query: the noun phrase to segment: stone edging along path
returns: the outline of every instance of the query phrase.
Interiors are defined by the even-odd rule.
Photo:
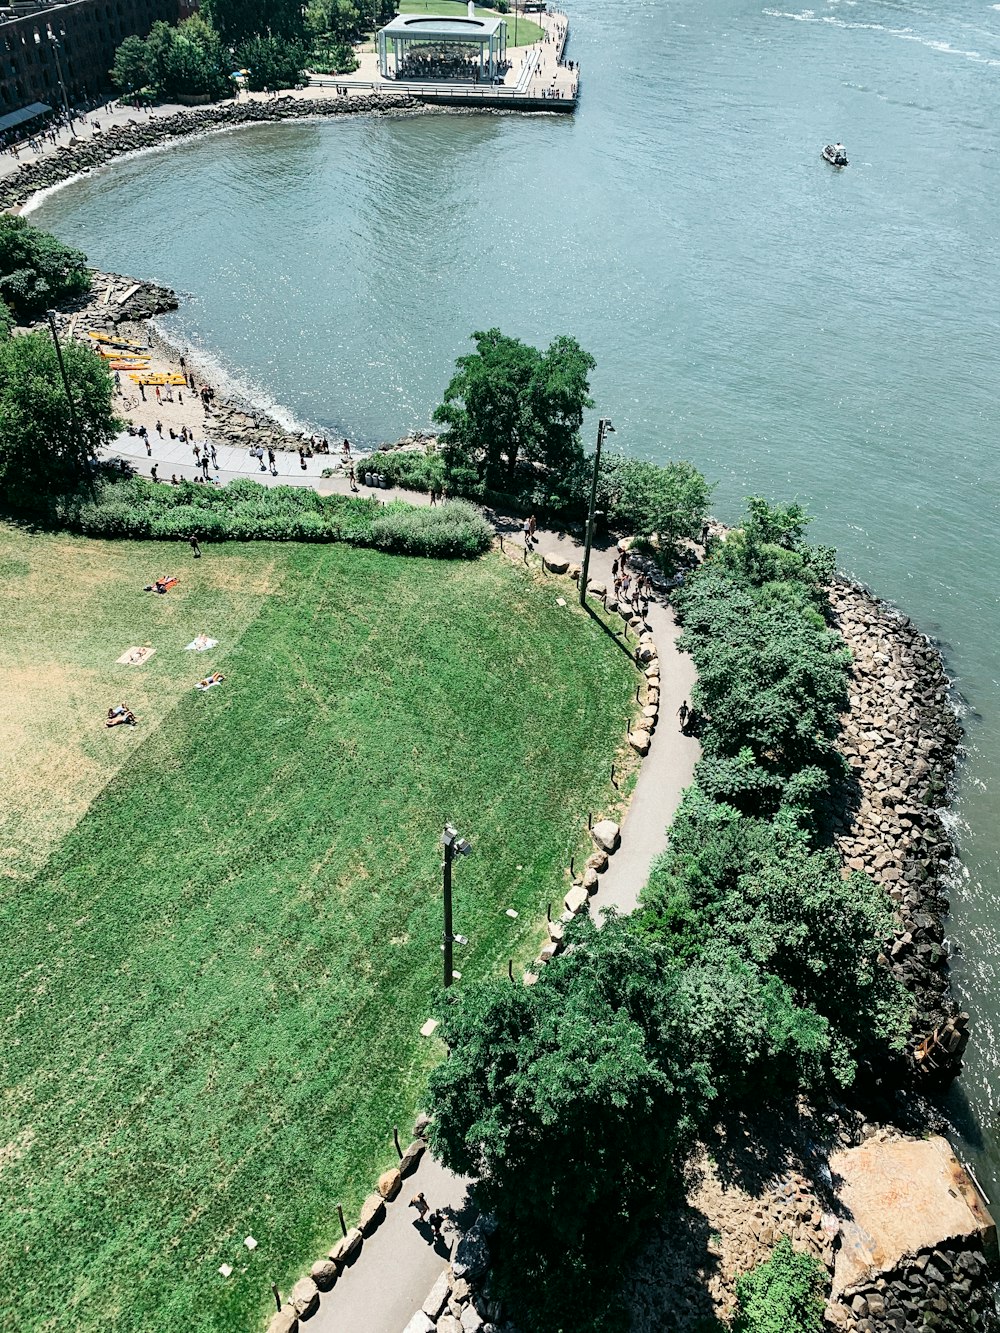
[[[409,95],[389,93],[345,98],[300,98],[285,96],[270,100],[218,104],[182,111],[134,124],[113,127],[98,137],[66,146],[21,168],[20,172],[0,182],[0,211],[22,208],[36,192],[61,184],[81,173],[97,169],[120,157],[169,144],[181,138],[247,125],[273,123],[299,119],[352,115],[419,114],[428,108]]]

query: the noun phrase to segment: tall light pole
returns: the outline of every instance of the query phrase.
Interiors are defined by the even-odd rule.
[[[56,58],[57,72],[64,109],[70,128],[72,128],[72,118],[70,113],[60,54],[60,42],[50,28],[47,33]]]
[[[471,853],[471,844],[465,839],[459,836],[453,825],[446,824],[441,839],[444,850],[444,856],[442,864],[444,921],[443,950],[444,965],[443,984],[446,989],[451,986],[453,978],[453,943],[466,943],[465,937],[453,935],[452,898],[452,866],[455,855],[467,855]]]
[[[72,429],[75,441],[79,449],[82,442],[80,436],[78,421],[75,407],[56,326],[55,314],[54,310],[48,310],[47,316],[54,344],[60,372],[68,404]]]
[[[606,434],[615,432],[610,419],[600,418],[598,429],[587,523],[584,555],[580,580],[580,604],[585,607],[593,532],[594,516],[602,445]]]

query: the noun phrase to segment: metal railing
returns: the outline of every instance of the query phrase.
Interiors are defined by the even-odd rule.
[[[478,85],[434,83],[430,84],[399,82],[383,83],[340,80],[334,77],[314,76],[310,77],[309,86],[320,88],[335,88],[350,91],[368,91],[387,95],[400,94],[424,97],[457,97],[473,101],[488,99],[492,100],[573,101],[576,95],[558,98],[546,97],[542,91],[537,92],[500,85]]]

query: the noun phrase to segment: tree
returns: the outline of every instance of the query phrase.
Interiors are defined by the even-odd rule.
[[[111,78],[116,87],[124,92],[137,91],[145,87],[150,81],[147,65],[147,51],[146,42],[135,34],[126,38],[117,49],[111,74]]]
[[[225,44],[233,47],[253,36],[265,36],[300,42],[305,36],[304,6],[301,0],[204,0],[201,12]]]
[[[248,86],[255,91],[278,88],[289,88],[300,84],[307,61],[307,52],[304,45],[295,41],[286,41],[271,37],[254,36],[241,43],[236,49],[236,60],[238,65],[249,70]]]
[[[85,255],[78,250],[62,245],[55,237],[33,226],[23,217],[2,215],[0,219],[0,296],[19,323],[27,323],[43,316],[48,308],[79,297],[90,290],[91,279]]]
[[[695,538],[699,536],[708,511],[708,505],[713,489],[699,471],[688,462],[673,462],[662,466],[636,459],[611,455],[603,461],[599,481],[599,504],[616,523],[637,535],[647,537],[656,533],[664,550],[670,550],[680,538]]]
[[[510,486],[520,460],[535,462],[555,472],[570,468],[582,457],[579,433],[584,409],[592,405],[588,395],[588,375],[596,363],[572,337],[556,338],[544,354],[495,328],[473,334],[477,352],[457,358],[457,369],[433,418],[447,428],[441,440],[448,469],[472,469],[494,489]]]
[[[0,342],[4,341],[10,338],[15,323],[13,313],[4,301],[0,300]]]
[[[478,1177],[477,1197],[498,1219],[502,1241],[495,1251],[497,1288],[529,1328],[608,1329],[606,1307],[622,1259],[663,1197],[677,1150],[689,1132],[691,1108],[699,1109],[707,1076],[688,1050],[685,1035],[689,1018],[670,958],[656,944],[641,940],[626,919],[611,916],[601,930],[584,921],[570,928],[574,949],[548,966],[533,988],[488,981],[449,995],[441,1027],[451,1055],[431,1073],[432,1143],[448,1168]]]
[[[781,1239],[768,1260],[738,1278],[736,1283],[737,1311],[732,1327],[734,1333],[822,1333],[824,1302],[822,1294],[827,1284],[826,1272],[822,1264],[811,1255],[793,1250],[790,1239],[786,1236]]]
[[[832,578],[835,567],[835,551],[831,547],[810,545],[804,541],[805,530],[811,519],[802,506],[795,503],[784,506],[771,505],[760,496],[752,496],[747,499],[747,516],[742,525],[731,533],[717,554],[719,561],[739,579],[755,586],[777,581],[798,581],[817,593]]]
[[[113,412],[113,382],[105,363],[77,343],[63,344],[64,359],[78,426],[74,429],[53,343],[47,334],[35,333],[0,342],[0,487],[8,504],[31,508],[42,507],[51,496],[72,490],[85,478],[99,448],[110,443],[120,426]]]

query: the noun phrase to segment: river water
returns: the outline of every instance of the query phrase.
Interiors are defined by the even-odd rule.
[[[47,198],[34,219],[85,249],[96,264],[161,281],[189,295],[172,328],[258,395],[306,424],[368,444],[426,424],[471,331],[495,326],[538,343],[571,332],[597,357],[593,395],[616,425],[615,447],[658,460],[688,457],[718,483],[715,511],[731,519],[747,492],[803,500],[816,515],[813,536],[839,546],[843,566],[901,606],[940,641],[967,710],[968,750],[955,813],[965,864],[953,891],[954,980],[974,1019],[974,1041],[952,1103],[964,1150],[991,1198],[1000,1203],[1000,999],[997,995],[1000,725],[996,468],[1000,217],[995,136],[1000,106],[1000,3],[952,0],[944,14],[927,0],[819,0],[808,10],[748,1],[574,0],[569,55],[583,64],[583,102],[576,117],[446,115],[261,127],[187,143],[98,173]],[[819,160],[822,144],[844,140],[852,165],[839,173]]]

